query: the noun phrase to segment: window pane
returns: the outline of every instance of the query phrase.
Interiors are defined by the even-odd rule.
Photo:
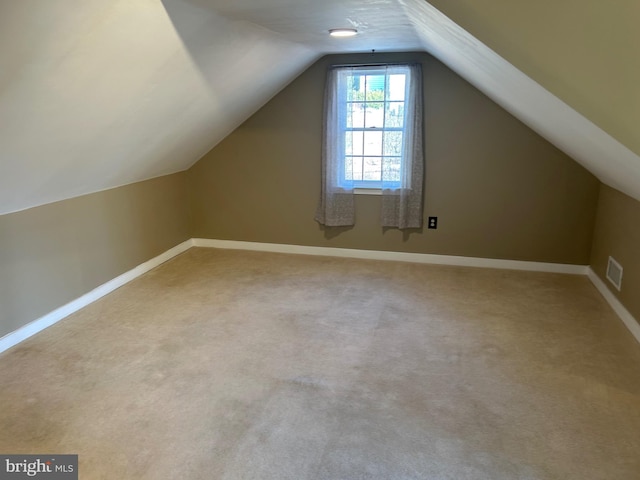
[[[364,105],[359,103],[347,103],[347,128],[364,128]]]
[[[346,106],[346,114],[345,112],[346,118],[346,127],[349,128],[353,128],[353,104],[351,103],[347,103]]]
[[[345,132],[345,154],[348,155],[353,155],[353,132],[349,131]]]
[[[366,104],[365,128],[382,128],[384,124],[384,103],[380,102],[372,102]]]
[[[363,162],[363,157],[354,156],[350,156],[345,158],[345,178],[348,180],[353,180],[355,181],[362,180]],[[350,176],[346,177],[348,173]]]
[[[348,156],[359,156],[363,155],[364,132],[360,131],[346,131],[345,134],[345,154]]]
[[[363,90],[362,83],[363,77],[360,75],[353,75],[347,77],[347,101],[358,100],[363,100]]]
[[[351,132],[353,135],[353,155],[363,155],[364,151],[364,132],[360,131]]]
[[[353,158],[349,156],[347,156],[346,158],[345,156],[344,173],[344,179],[348,181],[352,181],[353,179]]]
[[[364,155],[378,156],[382,154],[382,131],[363,131],[364,137]]]
[[[364,159],[363,180],[368,181],[380,181],[381,179],[382,158],[378,157],[365,157]]]
[[[388,156],[401,156],[402,152],[403,132],[399,131],[388,131],[384,133],[383,155]]]
[[[380,101],[384,100],[385,80],[385,75],[366,75],[366,95],[365,97],[366,101]]]
[[[404,118],[404,102],[390,102],[386,104],[385,121],[385,126],[389,128],[403,128]]]
[[[405,86],[406,76],[402,74],[389,75],[389,84],[387,92],[387,100],[405,101]]]
[[[387,182],[400,182],[401,157],[384,157],[382,169],[383,180]]]

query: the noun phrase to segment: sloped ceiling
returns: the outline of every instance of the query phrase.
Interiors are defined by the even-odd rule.
[[[632,23],[638,8],[627,0],[602,8],[596,0],[567,0],[562,7],[549,0],[534,2],[535,6],[497,0],[436,0],[432,2],[500,53],[505,60],[424,0],[161,0],[19,0],[0,0],[0,215],[30,207],[186,169],[323,54],[356,51],[427,50],[584,165],[606,183],[640,200],[640,135],[636,126],[640,117],[640,61],[632,50],[640,38]],[[355,26],[362,34],[341,42],[325,35],[329,27]],[[587,68],[590,58],[597,68]]]
[[[640,154],[640,58],[638,51],[640,44],[640,2],[636,0],[617,0],[608,2],[600,0],[540,0],[525,2],[494,0],[430,0],[431,4],[527,75],[632,149],[635,153]]]
[[[425,49],[438,58],[515,116],[588,169],[603,182],[640,201],[640,156],[600,127],[532,79],[428,3],[418,0],[401,0],[424,43]]]

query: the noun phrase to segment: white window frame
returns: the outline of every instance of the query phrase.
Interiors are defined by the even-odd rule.
[[[384,75],[384,94],[382,100],[356,100],[348,98],[348,90],[352,82],[340,77],[336,77],[338,93],[338,125],[334,126],[341,145],[338,161],[337,184],[352,189],[355,194],[370,194],[377,195],[381,194],[383,186],[383,180],[346,180],[346,163],[348,157],[357,158],[362,158],[364,172],[364,159],[369,158],[381,158],[381,168],[385,158],[398,157],[401,169],[406,164],[403,158],[405,151],[404,145],[399,146],[400,155],[385,155],[384,148],[384,137],[387,132],[402,132],[402,143],[405,141],[408,122],[406,115],[407,110],[405,104],[408,97],[408,88],[411,71],[407,65],[370,65],[338,67],[349,80],[355,76]],[[372,130],[382,132],[381,148],[380,155],[365,155],[365,132]],[[387,107],[391,103],[402,103],[404,115],[401,127],[391,127],[386,125]],[[406,74],[403,100],[389,99],[390,75]],[[370,103],[382,103],[382,126],[366,127],[366,105]],[[346,136],[347,132],[363,132],[363,142],[361,154],[356,155],[352,150],[351,155],[347,154]],[[362,126],[348,126],[348,107],[350,105],[360,104],[365,106]],[[392,190],[403,188],[402,181],[396,182],[384,181],[384,188]],[[407,177],[400,174],[401,179]]]

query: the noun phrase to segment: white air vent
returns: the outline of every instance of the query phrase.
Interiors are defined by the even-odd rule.
[[[608,260],[607,270],[606,277],[616,288],[619,292],[621,289],[621,285],[623,273],[623,267],[614,259],[610,256]]]

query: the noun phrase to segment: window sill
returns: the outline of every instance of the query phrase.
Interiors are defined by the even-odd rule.
[[[382,195],[382,189],[370,188],[355,188],[352,192],[356,195]]]

